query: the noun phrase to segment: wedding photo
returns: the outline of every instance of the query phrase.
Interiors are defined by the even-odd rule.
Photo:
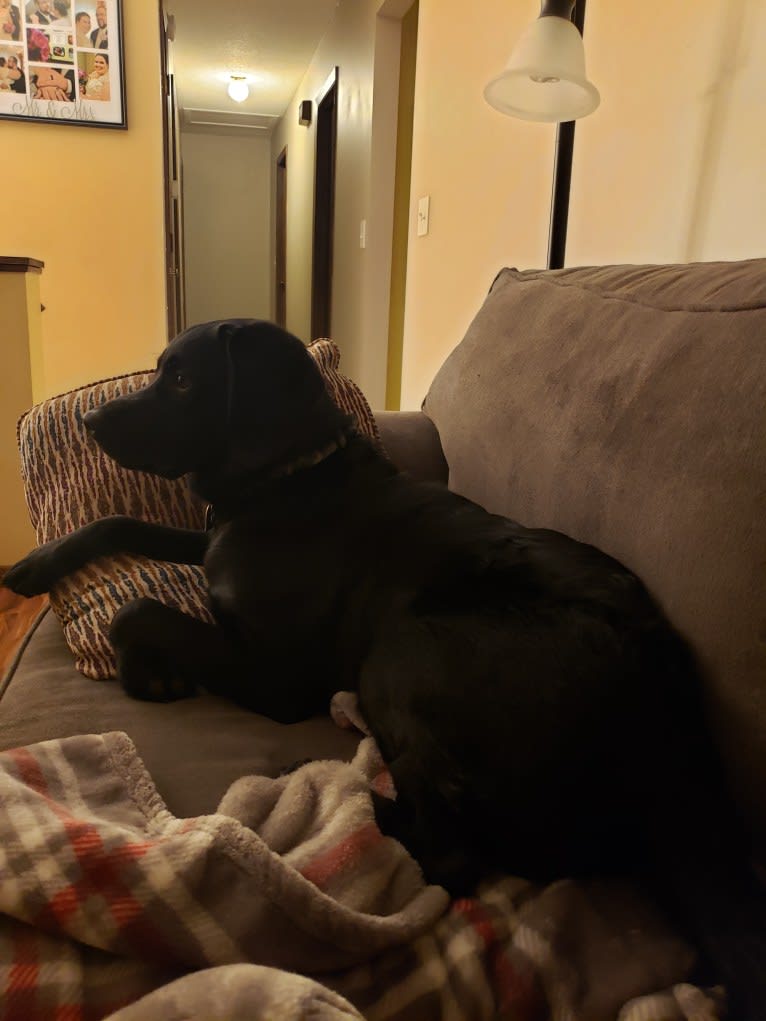
[[[0,0],[0,118],[96,127],[126,128],[127,124],[121,0]]]
[[[18,4],[10,0],[0,0],[0,41],[10,40],[17,41],[21,39],[21,16]]]

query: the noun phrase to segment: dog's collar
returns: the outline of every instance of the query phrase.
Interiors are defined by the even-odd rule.
[[[316,466],[340,449],[347,445],[349,434],[346,430],[341,430],[331,442],[319,450],[302,456],[284,465],[277,466],[269,474],[269,478],[276,479],[290,476],[302,469]]]
[[[356,420],[352,417],[348,425],[338,432],[331,442],[318,450],[301,456],[292,461],[276,466],[260,475],[255,486],[245,484],[239,495],[248,490],[262,486],[265,480],[278,480],[292,476],[301,470],[317,466],[338,451],[346,447],[350,437],[356,432]],[[205,519],[205,530],[209,532],[213,528],[216,522],[215,506],[212,502],[206,506]]]

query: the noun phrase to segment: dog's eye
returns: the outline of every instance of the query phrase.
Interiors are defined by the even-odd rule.
[[[191,385],[191,381],[180,372],[176,372],[173,377],[173,382],[176,389],[181,391],[185,391],[189,389]]]

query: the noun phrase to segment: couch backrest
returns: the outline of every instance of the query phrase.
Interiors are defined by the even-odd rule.
[[[423,407],[437,426],[450,471],[450,487],[489,508],[530,525],[554,528],[602,548],[638,572],[697,651],[708,673],[712,716],[737,787],[762,837],[766,839],[766,260],[660,266],[612,266],[536,272],[502,271],[464,339],[439,371]]]

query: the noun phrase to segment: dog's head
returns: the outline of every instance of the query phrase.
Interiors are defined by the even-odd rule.
[[[235,319],[194,326],[174,339],[159,358],[155,377],[149,385],[133,394],[115,399],[85,415],[83,423],[106,453],[124,467],[173,478],[189,473],[219,477],[272,468],[318,449],[336,434],[345,418],[328,396],[321,374],[300,340],[269,322]]]

